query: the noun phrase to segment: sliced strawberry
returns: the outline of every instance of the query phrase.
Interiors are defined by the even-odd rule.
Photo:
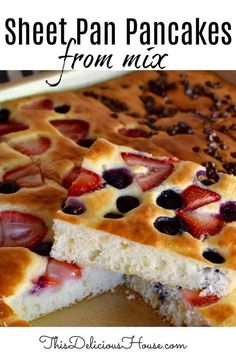
[[[69,189],[74,181],[76,180],[79,175],[81,171],[81,168],[79,167],[74,167],[64,178],[62,182],[62,184],[64,188]]]
[[[55,127],[55,128],[59,130],[60,133],[69,138],[77,143],[82,139],[84,139],[88,133],[89,128],[89,124],[85,121],[79,120],[53,120],[49,122]]]
[[[36,100],[25,105],[21,106],[21,108],[26,109],[45,110],[52,110],[54,106],[54,102],[49,99],[42,99],[40,100]]]
[[[214,294],[210,295],[202,296],[200,295],[200,291],[196,290],[189,290],[183,289],[185,290],[181,290],[181,297],[184,302],[189,305],[193,307],[197,307],[206,306],[214,303],[218,301],[220,298],[219,296]]]
[[[59,261],[56,260],[51,258],[49,261],[46,272],[46,275],[52,280],[57,283],[61,283],[68,279],[81,278],[82,274],[82,270],[80,266],[70,263]]]
[[[28,127],[20,123],[10,122],[6,124],[0,124],[0,136],[7,134],[16,132],[28,129]]]
[[[216,214],[206,213],[184,209],[180,209],[177,214],[182,220],[187,227],[190,233],[194,238],[201,239],[206,237],[210,235],[210,236],[214,235],[220,231],[222,229],[223,225],[223,221],[220,215]]]
[[[14,182],[20,187],[27,187],[25,188],[37,187],[43,184],[40,168],[33,164],[32,164],[21,167],[17,168],[16,168],[5,173],[3,177],[3,181],[9,181]]]
[[[68,191],[68,196],[79,196],[85,193],[87,193],[92,192],[101,188],[105,186],[105,182],[102,177],[91,171],[84,169],[82,169],[78,177],[74,183],[71,186]]]
[[[221,199],[220,195],[210,190],[205,189],[194,185],[192,185],[185,189],[181,194],[184,200],[185,206],[187,208],[191,210],[193,210],[208,204],[212,203]]]
[[[159,186],[172,172],[174,167],[173,164],[173,160],[165,159],[157,159],[151,158],[141,155],[130,153],[121,153],[122,157],[128,166],[142,166],[147,168],[149,170],[145,173],[134,173],[136,181],[137,181],[144,192],[152,188]]]
[[[153,158],[142,155],[131,153],[122,152],[121,155],[123,159],[127,164],[129,166],[143,166],[151,169],[158,168],[159,168],[160,164],[168,164],[172,165],[174,161],[175,162],[178,162],[178,159],[174,157],[160,158]]]
[[[28,156],[40,155],[47,151],[51,144],[50,140],[49,139],[44,137],[39,137],[41,138],[37,138],[24,141],[13,145],[14,149]]]
[[[0,214],[0,225],[1,223],[0,232],[0,240],[2,240],[2,245],[7,246],[20,246],[30,248],[40,243],[43,239],[47,233],[47,228],[44,223],[41,219],[35,216],[15,211],[2,211]]]
[[[124,136],[131,137],[141,137],[145,138],[149,137],[150,134],[146,131],[142,130],[138,128],[134,128],[128,129],[124,128],[120,128],[118,131],[118,133]]]

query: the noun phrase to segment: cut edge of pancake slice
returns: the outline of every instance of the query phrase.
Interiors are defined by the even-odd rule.
[[[0,323],[1,326],[20,326],[30,324],[28,323],[44,315],[85,299],[113,289],[123,282],[122,275],[104,271],[100,269],[97,270],[57,261],[49,257],[42,257],[24,248],[7,248],[0,248],[0,266],[1,270],[0,285],[0,308],[1,312]]]

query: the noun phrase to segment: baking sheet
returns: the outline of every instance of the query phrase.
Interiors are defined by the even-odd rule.
[[[46,82],[47,79],[51,83],[57,82],[60,75],[60,71],[49,71],[36,74],[33,75],[20,80],[0,85],[0,102],[12,100],[21,97],[29,96],[38,94],[43,93],[49,93],[77,89],[96,84],[97,83],[105,81],[124,75],[128,73],[128,71],[119,71],[111,70],[113,71],[105,70],[107,71],[100,70],[102,71],[68,71],[64,72],[61,82],[58,86],[54,87],[49,86]]]
[[[55,312],[37,320],[32,323],[33,326],[104,326],[169,326],[169,324],[139,297],[134,300],[128,300],[124,287],[119,287],[114,293],[110,292],[103,294],[91,299],[85,300],[69,307]],[[61,91],[85,87],[123,75],[128,73],[124,71],[89,71],[79,72],[74,71],[65,73],[61,84],[56,88],[51,88],[44,83],[47,78],[52,82],[58,77],[58,72],[52,72],[40,73],[16,83],[10,83],[1,85],[0,92],[0,102],[34,94],[38,94],[44,92]],[[221,77],[236,85],[236,71],[221,71],[217,72]]]
[[[120,287],[116,289],[114,293],[108,292],[91,299],[85,300],[68,308],[59,310],[33,322],[33,326],[93,326],[143,326],[141,327],[150,326],[169,326],[169,324],[156,313],[151,307],[144,303],[140,296],[136,296],[134,300],[128,300],[125,287]]]

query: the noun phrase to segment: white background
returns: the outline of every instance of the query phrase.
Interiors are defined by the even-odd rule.
[[[27,21],[33,23],[39,20],[45,24],[51,21],[58,22],[63,16],[68,23],[66,28],[67,38],[75,36],[76,18],[86,18],[89,22],[96,21],[114,21],[116,25],[116,46],[95,46],[89,44],[89,35],[85,36],[82,45],[73,47],[70,54],[80,53],[104,54],[114,53],[113,69],[121,69],[122,58],[128,53],[139,53],[146,54],[148,46],[140,45],[138,38],[129,46],[125,46],[125,19],[129,17],[135,18],[139,21],[162,21],[167,23],[173,21],[181,23],[185,21],[193,22],[196,17],[208,22],[215,21],[220,24],[225,21],[230,22],[232,26],[231,35],[233,40],[231,45],[218,44],[214,46],[206,45],[191,46],[187,45],[157,46],[156,52],[170,54],[165,61],[166,69],[212,69],[216,70],[223,69],[235,69],[236,44],[235,1],[223,0],[197,0],[193,1],[187,0],[148,0],[144,1],[124,0],[88,0],[84,1],[74,0],[60,1],[44,0],[26,1],[6,0],[0,12],[0,70],[12,69],[10,70],[40,70],[44,69],[55,70],[60,70],[63,62],[57,57],[64,54],[65,46],[59,45],[42,45],[20,46],[16,45],[10,46],[5,44],[5,19],[11,17],[16,19],[20,17]],[[70,69],[72,61],[68,60],[66,69]],[[82,65],[78,63],[75,69],[82,69]]]
[[[161,327],[153,328],[93,328],[95,327],[87,328],[74,327],[60,328],[38,328],[8,328],[2,329],[0,333],[1,337],[1,353],[22,353],[26,354],[31,353],[35,354],[42,353],[105,353],[111,354],[118,353],[135,353],[162,353],[200,354],[235,354],[235,328],[166,328]],[[94,336],[97,343],[114,344],[121,341],[122,337],[130,337],[135,336],[134,340],[138,341],[140,337],[143,337],[142,341],[146,344],[152,344],[154,343],[163,345],[181,343],[187,345],[187,349],[183,350],[178,349],[174,350],[168,349],[139,349],[135,343],[131,349],[110,350],[72,349],[44,349],[44,344],[47,348],[49,344],[48,340],[45,344],[40,343],[39,338],[45,336],[58,336],[58,343],[65,343],[69,344],[69,338],[72,336],[78,336],[83,337],[89,344],[90,336]],[[126,346],[129,342],[125,340],[124,342]],[[81,340],[77,343],[82,343]]]

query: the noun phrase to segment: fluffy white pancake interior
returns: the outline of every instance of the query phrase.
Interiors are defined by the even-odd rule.
[[[165,287],[168,289],[168,294],[163,301],[160,301],[157,291],[154,284],[136,276],[128,276],[126,280],[127,286],[133,290],[141,295],[146,303],[150,304],[154,309],[158,309],[158,313],[160,313],[167,321],[171,323],[175,326],[209,326],[209,324],[193,307],[187,306],[184,302],[180,300],[177,289]]]
[[[6,298],[5,301],[17,314],[17,315],[26,320],[31,321],[41,316],[67,306],[88,297],[92,297],[98,294],[114,288],[123,282],[122,275],[97,269],[84,268],[82,271],[82,277],[75,279],[69,279],[65,281],[60,285],[55,287],[50,287],[42,289],[38,294],[32,294],[30,291],[30,287],[32,288],[33,284],[28,284],[23,291],[19,292],[13,296]]]
[[[232,285],[231,273],[224,270],[217,270],[217,267],[208,267],[200,262],[189,258],[176,256],[174,253],[166,252],[155,247],[142,245],[129,240],[125,240],[118,236],[102,231],[95,230],[85,226],[76,225],[60,220],[55,220],[54,226],[55,240],[51,253],[52,257],[58,259],[85,265],[91,267],[100,268],[111,271],[127,274],[137,275],[149,281],[156,281],[173,286],[179,286],[190,289],[200,289],[207,288],[207,293],[217,294],[221,296],[229,292]]]

